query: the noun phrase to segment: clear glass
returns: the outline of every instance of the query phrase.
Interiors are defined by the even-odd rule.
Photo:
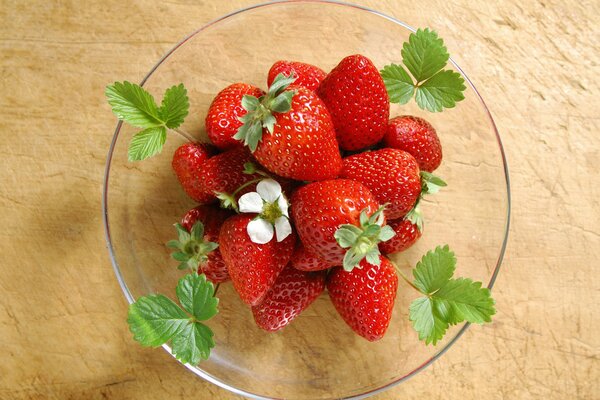
[[[407,309],[416,293],[401,281],[392,321],[385,338],[373,344],[354,334],[339,317],[325,294],[281,333],[266,333],[255,326],[249,309],[241,302],[229,283],[220,286],[220,314],[209,322],[215,333],[216,345],[209,360],[197,367],[187,366],[192,372],[228,390],[253,398],[287,398],[302,399],[363,398],[399,383],[423,369],[448,349],[466,329],[467,325],[453,327],[436,347],[426,346],[419,341],[408,320]],[[258,5],[225,16],[204,26],[177,45],[153,67],[142,83],[152,93],[159,94],[173,84],[184,82],[189,91],[191,111],[182,129],[205,141],[203,122],[206,111],[214,95],[229,83],[241,81],[265,87],[268,68],[278,59],[299,60],[331,69],[345,56],[358,53],[366,55],[379,67],[401,59],[400,51],[412,28],[393,18],[362,7],[334,2],[297,1]],[[424,116],[437,128],[444,150],[444,162],[436,172],[450,185],[423,205],[426,222],[424,236],[414,247],[395,258],[406,271],[427,251],[440,244],[449,244],[458,257],[458,273],[493,285],[504,254],[509,223],[510,197],[507,167],[499,135],[486,105],[464,73],[454,64],[467,80],[466,99],[454,109],[435,114],[422,111],[413,102],[404,106],[392,105],[391,115],[410,114]],[[126,151],[133,129],[118,123],[108,155],[103,203],[107,242],[116,275],[128,301],[152,292],[160,292],[173,297],[175,284],[181,276],[164,243],[174,236],[173,224],[194,204],[181,190],[170,168],[171,154],[185,139],[171,134],[161,155],[140,163],[128,163]]]

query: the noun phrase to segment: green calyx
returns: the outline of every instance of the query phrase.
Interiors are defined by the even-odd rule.
[[[351,224],[344,224],[339,227],[334,235],[337,242],[342,248],[348,249],[343,260],[343,267],[345,271],[350,271],[366,258],[367,262],[373,265],[380,265],[380,252],[378,246],[379,243],[391,239],[395,234],[394,230],[389,226],[382,226],[384,219],[383,213],[385,204],[369,217],[367,214],[367,209],[362,210],[359,218],[360,226],[356,226]]]
[[[284,90],[297,79],[294,75],[288,77],[280,73],[276,77],[270,87],[267,94],[259,98],[249,95],[244,95],[242,99],[242,107],[248,112],[243,116],[238,119],[243,123],[233,138],[242,141],[253,152],[257,149],[258,143],[262,140],[263,128],[266,128],[272,135],[276,120],[273,113],[286,113],[291,109],[292,101],[295,91],[292,90],[288,91]]]
[[[178,269],[182,270],[189,269],[195,272],[201,264],[207,262],[209,253],[213,251],[218,247],[217,243],[206,241],[204,239],[204,227],[201,221],[197,221],[193,226],[191,232],[188,232],[182,225],[178,223],[174,225],[178,234],[178,239],[167,242],[167,246],[176,250],[171,255],[174,259],[180,262]]]
[[[420,208],[420,204],[425,195],[434,194],[438,192],[443,187],[447,186],[446,182],[439,177],[429,172],[422,171],[420,172],[421,180],[421,192],[413,208],[406,214],[405,218],[415,225],[416,225],[419,231],[423,231],[423,216]]]

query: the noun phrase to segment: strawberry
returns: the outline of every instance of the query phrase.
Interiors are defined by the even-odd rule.
[[[291,265],[295,268],[299,270],[306,271],[317,271],[324,270],[330,267],[330,265],[319,257],[309,252],[300,242],[296,247],[290,261]]]
[[[200,172],[206,162],[216,151],[214,147],[206,144],[190,143],[186,143],[181,146],[175,151],[172,161],[172,167],[184,191],[194,200],[199,203],[208,203],[214,199],[214,196],[203,189],[200,182]]]
[[[180,239],[168,242],[168,246],[177,250],[172,256],[181,262],[179,269],[189,268],[205,274],[208,279],[214,283],[224,282],[230,279],[220,251],[216,246],[221,226],[231,213],[221,209],[208,206],[199,206],[190,210],[184,215],[180,224],[176,225]],[[187,236],[183,231],[189,233]]]
[[[287,77],[294,75],[296,79],[294,82],[294,86],[303,87],[310,90],[315,91],[323,79],[325,78],[326,74],[322,69],[313,65],[305,63],[292,61],[276,61],[269,70],[267,82],[268,86],[271,86],[277,75],[281,73]]]
[[[398,279],[393,264],[384,257],[380,257],[380,265],[373,265],[363,260],[358,267],[349,272],[339,267],[334,268],[328,276],[327,287],[331,301],[344,320],[356,333],[370,341],[376,341],[383,337],[387,329],[392,315],[398,284]]]
[[[370,191],[362,184],[356,181],[344,179],[338,179],[311,183],[298,189],[293,195],[291,200],[293,221],[295,222],[296,230],[306,250],[318,256],[330,266],[342,265],[349,270],[364,257],[373,257],[379,254],[377,243],[382,240],[387,240],[390,236],[389,228],[381,228],[385,220],[378,202]]]
[[[248,174],[244,173],[246,164],[253,161],[250,153],[244,147],[238,147],[217,155],[209,159],[205,162],[199,175],[199,186],[212,200],[216,199],[218,194],[228,194],[232,193],[245,183],[260,177],[257,173]],[[244,191],[249,191],[253,187],[249,187]],[[238,193],[243,194],[244,192]]]
[[[331,118],[324,104],[314,92],[305,88],[286,89],[295,78],[286,78],[280,73],[271,86],[267,95],[260,99],[249,96],[244,97],[243,105],[249,111],[244,118],[245,124],[239,129],[235,138],[244,142],[249,147],[257,161],[270,171],[283,177],[308,181],[336,178],[341,168],[341,158]]]
[[[390,254],[404,251],[410,247],[421,237],[422,233],[418,226],[406,218],[388,221],[387,222],[388,224],[393,230],[397,234],[388,241],[379,244],[380,251],[385,254]]]
[[[268,291],[273,285],[278,276],[289,261],[293,251],[296,239],[293,233],[280,242],[273,240],[264,244],[253,243],[247,233],[247,224],[257,216],[253,214],[240,214],[228,218],[222,226],[219,235],[220,250],[226,265],[233,284],[241,299],[247,304],[253,306],[261,303]]]
[[[378,70],[369,59],[361,55],[353,55],[345,58],[329,73],[318,88],[318,95],[325,103],[331,115],[340,147],[344,150],[359,150],[374,145],[382,139],[386,131],[390,106],[388,95],[383,81]]]
[[[387,130],[383,142],[385,146],[398,149],[403,150],[413,155],[419,165],[420,169],[428,172],[432,172],[440,166],[442,159],[442,149],[440,141],[434,128],[430,123],[421,118],[413,116],[406,115],[393,118],[389,121]]]
[[[370,190],[381,204],[390,203],[386,209],[386,216],[391,219],[396,219],[404,216],[413,208],[421,192],[421,183],[419,167],[414,157],[405,151],[394,149],[381,149],[381,150],[365,152],[347,157],[343,161],[343,167],[340,176],[344,178],[353,179],[362,183]]]
[[[235,83],[220,91],[212,102],[206,115],[205,124],[207,134],[212,143],[220,149],[228,149],[240,146],[240,142],[232,138],[243,123],[238,119],[246,114],[246,110],[242,107],[241,102],[244,95],[250,95],[260,97],[265,93],[257,87],[243,83]]]
[[[286,326],[298,315],[303,311],[323,292],[325,285],[326,271],[314,272],[310,272],[300,271],[289,265],[279,274],[273,286],[268,291],[263,301],[258,305],[252,307],[252,311],[256,324],[263,329],[271,332],[279,330]]]

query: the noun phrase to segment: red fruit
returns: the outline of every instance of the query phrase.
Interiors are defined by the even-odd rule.
[[[293,73],[297,78],[292,85],[315,91],[323,79],[325,78],[326,74],[323,70],[313,65],[305,63],[292,61],[276,61],[269,70],[267,82],[270,87],[276,76],[281,73],[288,77]]]
[[[238,187],[251,180],[256,179],[261,176],[257,174],[244,174],[244,164],[253,161],[250,152],[245,148],[241,147],[232,149],[211,158],[205,162],[199,177],[200,186],[204,192],[211,196],[212,200],[216,199],[215,193],[233,193]],[[244,191],[237,193],[240,195],[253,189],[249,187]]]
[[[413,224],[409,219],[399,219],[388,221],[387,224],[395,231],[396,235],[387,241],[379,243],[379,248],[382,253],[389,254],[400,252],[409,248],[421,237],[422,233],[418,228],[416,224]]]
[[[204,240],[217,243],[221,227],[227,218],[233,215],[229,212],[219,208],[207,206],[198,206],[188,211],[182,218],[181,224],[189,233],[196,221],[201,221],[204,226]],[[208,254],[208,261],[198,266],[198,273],[204,273],[210,281],[217,283],[229,280],[229,275],[219,247]]]
[[[355,268],[348,272],[339,267],[334,268],[329,275],[327,286],[332,303],[344,320],[356,333],[370,341],[375,341],[380,339],[384,336],[391,318],[398,285],[398,278],[393,265],[384,257],[380,257],[381,264],[377,266],[370,264],[364,260]]]
[[[383,81],[378,70],[369,59],[361,55],[353,55],[345,58],[329,73],[318,88],[318,94],[325,103],[332,117],[340,147],[345,150],[358,150],[374,145],[382,139],[386,131],[390,105],[388,95]]]
[[[263,129],[262,141],[258,145],[253,154],[260,164],[272,172],[281,176],[298,180],[311,181],[329,179],[337,177],[341,167],[341,157],[330,116],[324,104],[315,93],[305,88],[295,88],[296,93],[293,98],[291,108],[287,113],[272,113],[276,120],[273,133],[269,133],[267,129]]]
[[[260,97],[265,93],[262,90],[255,86],[243,83],[235,83],[227,87],[217,94],[210,106],[205,121],[206,131],[211,142],[220,149],[228,149],[241,146],[243,144],[232,137],[242,125],[238,118],[244,116],[246,113],[241,104],[242,96],[249,95]]]
[[[273,332],[282,329],[304,310],[323,292],[325,285],[326,272],[308,272],[300,271],[288,265],[280,274],[274,284],[268,292],[263,301],[258,305],[252,307],[252,311],[256,324],[264,330]]]
[[[190,143],[186,143],[178,148],[173,155],[172,163],[172,167],[183,189],[191,198],[199,203],[208,203],[214,199],[213,195],[205,191],[202,187],[199,176],[202,169],[207,160],[216,152],[214,147],[206,144]]]
[[[420,169],[428,172],[432,172],[440,166],[442,159],[442,149],[440,141],[434,128],[430,123],[423,119],[418,117],[405,115],[393,118],[389,121],[387,131],[384,138],[384,146],[403,150],[413,155],[419,165]]]
[[[253,243],[247,233],[247,224],[257,216],[253,214],[240,214],[231,217],[225,221],[220,231],[219,238],[220,250],[229,272],[233,285],[244,302],[252,306],[259,304],[273,285],[278,276],[289,261],[293,251],[296,239],[293,233],[280,242],[274,239],[265,244]]]
[[[293,267],[299,270],[304,271],[317,271],[324,270],[330,267],[330,265],[318,256],[311,253],[300,243],[296,246],[290,262]]]
[[[390,219],[401,218],[413,208],[421,192],[421,184],[419,167],[414,157],[405,151],[394,149],[381,149],[381,150],[365,152],[347,157],[343,161],[343,167],[340,175],[342,178],[353,179],[364,184],[381,204],[389,203],[385,210],[385,215]]]
[[[360,225],[359,218],[362,209],[368,209],[368,215],[373,214],[380,206],[371,192],[362,184],[356,181],[344,179],[337,179],[311,183],[302,187],[293,194],[291,201],[292,207],[291,209],[297,232],[301,239],[303,244],[308,251],[318,256],[331,266],[342,265],[346,249],[339,246],[334,237],[335,232],[343,224]]]

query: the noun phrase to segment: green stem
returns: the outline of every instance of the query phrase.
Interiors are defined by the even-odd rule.
[[[420,293],[422,293],[422,291],[412,283],[412,282],[400,269],[394,262],[390,260],[396,271],[401,278],[413,288]]]
[[[238,193],[243,189],[249,186],[262,180],[264,179],[262,178],[257,178],[243,184],[236,189],[231,195],[234,199],[237,193]]]
[[[197,142],[190,134],[178,128],[168,128],[169,130],[174,132],[180,135],[190,142],[195,143]]]

